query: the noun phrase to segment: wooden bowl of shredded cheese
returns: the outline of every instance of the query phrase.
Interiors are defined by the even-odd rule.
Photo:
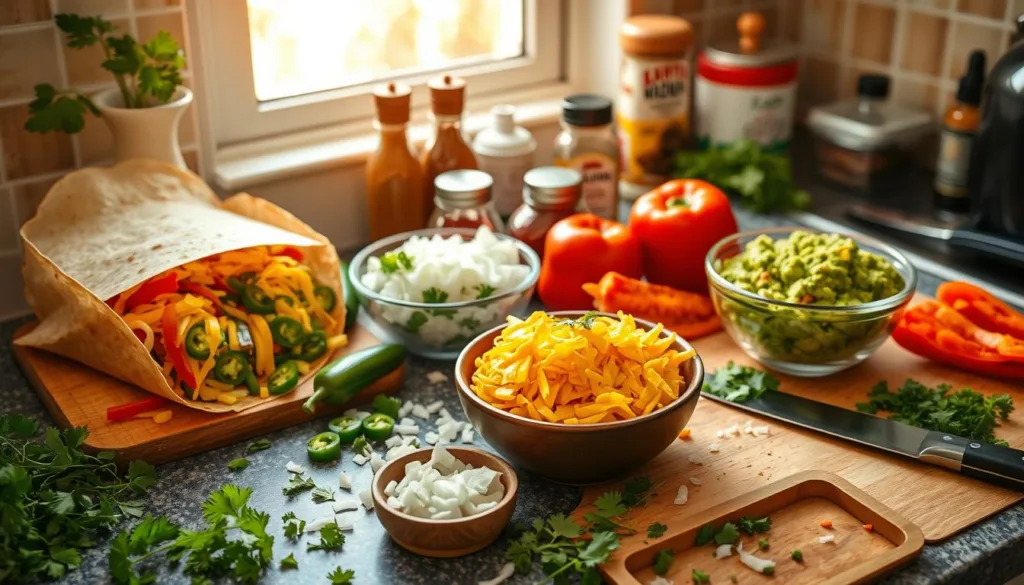
[[[517,465],[555,481],[574,484],[594,483],[622,476],[648,462],[671,444],[687,423],[696,406],[704,376],[703,364],[690,344],[661,326],[623,314],[570,311],[549,313],[536,312],[524,321],[510,316],[507,324],[481,334],[463,350],[455,366],[459,399],[470,421],[495,449]]]

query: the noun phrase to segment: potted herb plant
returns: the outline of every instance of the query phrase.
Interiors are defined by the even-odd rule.
[[[182,86],[181,71],[185,66],[185,60],[177,41],[166,31],[161,31],[143,45],[129,34],[119,34],[114,25],[100,17],[85,17],[74,14],[56,14],[55,23],[66,36],[68,48],[77,49],[100,45],[105,58],[100,66],[112,74],[117,86],[88,97],[73,89],[58,90],[48,83],[35,86],[35,99],[29,106],[31,115],[24,126],[28,131],[37,132],[61,131],[72,134],[82,131],[88,113],[102,117],[112,132],[118,161],[133,158],[150,158],[172,163],[185,168],[178,141],[177,130],[180,118],[193,98],[192,91]]]

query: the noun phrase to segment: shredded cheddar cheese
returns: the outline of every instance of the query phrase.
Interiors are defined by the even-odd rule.
[[[570,424],[589,424],[631,419],[663,407],[679,397],[679,390],[686,383],[679,366],[693,356],[693,351],[682,352],[672,349],[676,334],[663,335],[665,329],[660,324],[650,331],[638,328],[633,318],[620,312],[617,319],[606,317],[590,317],[575,321],[557,319],[543,312],[534,312],[526,321],[509,316],[507,328],[495,339],[493,347],[476,360],[476,370],[472,379],[472,390],[489,404],[517,415],[537,420]]]

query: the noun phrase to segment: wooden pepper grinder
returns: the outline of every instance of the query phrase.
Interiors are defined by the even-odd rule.
[[[739,34],[739,47],[741,52],[745,54],[753,54],[759,51],[761,43],[761,37],[766,27],[765,20],[762,14],[757,12],[744,12],[738,18],[736,24],[737,31]]]

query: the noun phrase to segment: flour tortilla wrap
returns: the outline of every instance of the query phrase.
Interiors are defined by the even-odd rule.
[[[109,168],[91,168],[70,173],[55,184],[41,203],[36,216],[20,229],[24,253],[23,270],[27,301],[41,322],[32,332],[14,341],[18,344],[38,348],[71,358],[172,401],[209,412],[240,411],[276,398],[244,397],[232,405],[183,399],[170,388],[159,366],[133,332],[104,301],[160,273],[210,255],[257,246],[284,245],[300,248],[315,279],[334,290],[338,300],[331,314],[340,323],[344,323],[344,306],[337,253],[326,238],[287,212],[266,201],[241,193],[222,202],[198,176],[167,164],[146,160],[131,160]],[[327,354],[312,364],[307,378],[317,371],[329,358]]]

